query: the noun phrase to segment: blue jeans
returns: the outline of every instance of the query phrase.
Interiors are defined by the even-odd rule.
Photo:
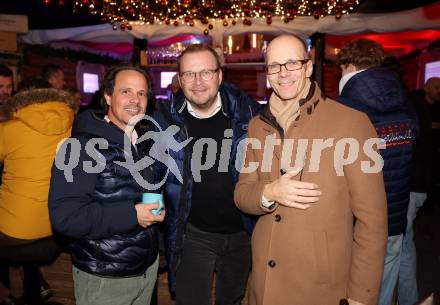
[[[103,304],[108,305],[149,305],[151,300],[152,295],[157,277],[158,265],[158,258],[142,275],[130,277],[103,277],[84,272],[73,266],[73,274],[76,305],[99,305]]]
[[[378,305],[391,305],[392,298],[397,282],[399,272],[401,252],[402,250],[403,234],[399,235],[393,236],[388,236],[387,248],[387,252],[385,258],[385,262],[381,285]]]
[[[398,299],[399,305],[413,305],[419,300],[418,295],[416,277],[416,250],[414,242],[414,235],[413,224],[417,214],[418,209],[422,206],[426,199],[427,195],[426,193],[420,193],[410,192],[410,199],[407,216],[407,227],[405,236],[403,240],[402,251],[400,265],[398,285]]]
[[[250,236],[244,231],[232,234],[222,234],[205,232],[200,230],[188,223],[187,225],[183,251],[180,263],[177,270],[176,287],[176,305],[212,305],[212,299],[211,295],[214,272],[216,277],[215,300],[215,305],[240,305],[245,293],[248,276],[250,268],[251,256]]]

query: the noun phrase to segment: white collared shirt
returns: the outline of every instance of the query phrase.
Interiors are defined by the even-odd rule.
[[[132,144],[135,145],[138,139],[138,135],[135,129],[133,127],[133,130],[131,134],[131,138],[130,139]],[[108,123],[112,122],[111,121],[108,116],[109,115],[105,115],[104,118],[104,120]]]
[[[186,99],[185,101],[187,105],[187,109],[190,114],[194,117],[200,119],[204,119],[209,118],[217,114],[220,110],[222,106],[221,101],[220,93],[218,93],[217,96],[215,104],[215,108],[212,111],[212,112],[207,115],[203,115],[194,110],[194,108]]]
[[[339,95],[341,94],[343,89],[348,81],[355,75],[366,70],[367,69],[363,69],[356,71],[345,74],[340,80],[339,85]]]

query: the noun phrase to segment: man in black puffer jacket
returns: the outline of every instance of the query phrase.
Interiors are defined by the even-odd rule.
[[[130,304],[141,305],[150,304],[151,296],[157,276],[158,262],[158,232],[155,223],[163,221],[165,212],[156,216],[151,211],[158,208],[158,204],[140,204],[144,189],[133,176],[130,169],[124,166],[129,154],[135,163],[142,158],[137,153],[144,150],[147,142],[137,143],[137,138],[147,131],[137,125],[133,126],[132,118],[145,113],[149,88],[148,77],[142,69],[129,65],[112,68],[103,79],[102,91],[107,113],[92,111],[83,112],[75,121],[71,138],[64,142],[57,155],[52,171],[49,199],[49,205],[51,221],[55,230],[71,238],[71,244],[76,304],[81,305],[104,304],[125,305]],[[155,174],[150,166],[142,170],[137,170],[142,178],[152,183]]]
[[[342,70],[342,76],[339,87],[340,93],[339,101],[344,104],[355,109],[366,113],[376,129],[378,136],[383,142],[380,152],[384,160],[383,172],[388,209],[388,236],[387,251],[378,304],[383,305],[391,304],[393,293],[398,279],[403,239],[407,223],[407,214],[410,197],[410,185],[412,166],[412,162],[415,146],[416,126],[416,116],[408,101],[407,94],[397,77],[392,71],[380,67],[384,57],[383,47],[373,41],[362,39],[352,41],[345,46],[337,56]],[[399,291],[399,304],[410,304],[401,300],[401,291]]]

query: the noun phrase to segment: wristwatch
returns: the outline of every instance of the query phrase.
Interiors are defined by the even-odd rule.
[[[266,199],[264,195],[263,194],[261,202],[262,206],[270,210],[273,210],[274,209],[276,205],[274,201],[270,201]]]

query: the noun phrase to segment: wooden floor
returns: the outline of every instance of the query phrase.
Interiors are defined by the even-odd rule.
[[[70,256],[64,252],[51,266],[41,268],[45,278],[48,282],[54,292],[54,296],[49,300],[59,302],[65,305],[75,305],[75,302],[73,290],[73,284],[71,268],[72,268]],[[165,272],[159,275],[158,284],[158,305],[175,305],[169,294],[167,276]],[[16,269],[11,269],[12,286],[13,286],[12,292],[15,296],[19,296],[22,288],[20,270]]]
[[[417,252],[418,275],[417,275],[421,297],[425,297],[431,292],[436,292],[440,297],[440,210],[434,214],[436,215],[418,216],[415,227]],[[68,254],[62,254],[52,266],[42,268],[42,272],[54,291],[54,295],[51,300],[67,305],[75,305],[73,290],[73,284],[71,270],[71,262]],[[166,273],[159,274],[158,287],[158,305],[174,305],[169,293]],[[12,269],[12,278],[13,294],[17,296],[21,294],[21,276],[19,270]],[[248,304],[246,298],[242,304]],[[435,304],[440,304],[439,299]]]

